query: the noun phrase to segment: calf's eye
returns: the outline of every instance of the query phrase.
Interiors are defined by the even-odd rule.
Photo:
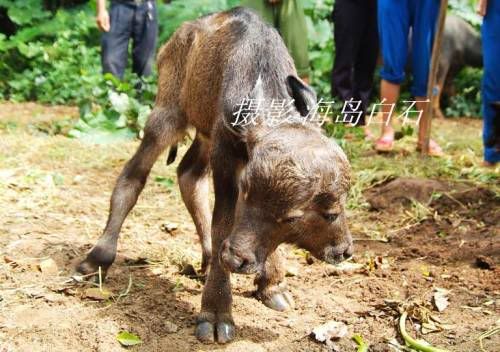
[[[328,222],[333,222],[338,218],[339,214],[329,213],[325,213],[321,216]]]

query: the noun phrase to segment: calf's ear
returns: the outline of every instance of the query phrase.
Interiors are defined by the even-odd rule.
[[[294,100],[295,105],[299,113],[303,116],[307,116],[310,110],[315,106],[316,102],[316,94],[313,89],[306,85],[305,83],[295,76],[290,75],[286,79],[287,88],[290,95]]]

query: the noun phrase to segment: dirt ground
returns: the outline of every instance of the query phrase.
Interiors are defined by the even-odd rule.
[[[155,165],[148,184],[123,227],[117,259],[104,286],[113,295],[106,299],[90,294],[91,283],[72,281],[73,267],[97,239],[105,223],[109,199],[116,176],[137,145],[135,140],[106,145],[87,144],[61,136],[46,122],[58,119],[64,127],[65,116],[75,116],[75,109],[41,107],[37,105],[1,103],[0,109],[0,351],[124,351],[115,337],[121,331],[128,331],[140,337],[142,344],[127,349],[135,351],[356,351],[353,334],[361,335],[372,351],[405,351],[397,323],[402,311],[410,312],[406,327],[410,334],[449,351],[481,351],[479,335],[500,326],[500,214],[499,183],[494,171],[484,172],[475,166],[480,163],[480,121],[439,121],[434,129],[445,132],[438,138],[453,137],[467,144],[442,143],[451,156],[443,161],[427,161],[410,155],[404,147],[388,157],[373,155],[365,145],[353,159],[355,179],[349,213],[357,253],[346,265],[334,266],[310,259],[304,251],[286,246],[281,249],[287,258],[289,273],[287,281],[296,304],[294,311],[281,313],[270,310],[253,298],[253,277],[233,275],[233,313],[237,328],[237,340],[228,346],[199,344],[193,335],[196,314],[200,307],[202,280],[190,274],[190,266],[199,267],[200,251],[195,230],[175,184],[175,165],[165,167],[165,156]],[[345,323],[349,332],[329,347],[313,340],[309,335],[313,328],[331,320]],[[481,340],[484,351],[500,351],[500,332]],[[449,305],[440,313],[433,298],[436,292],[445,292]],[[423,175],[435,175],[434,180],[422,179]]]

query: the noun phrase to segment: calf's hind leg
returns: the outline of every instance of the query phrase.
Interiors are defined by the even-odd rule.
[[[202,247],[202,262],[201,271],[205,272],[210,261],[211,255],[211,212],[209,204],[209,147],[198,134],[191,146],[180,163],[177,171],[178,175],[178,180],[183,200],[194,222]]]
[[[154,163],[165,148],[176,143],[184,127],[181,123],[179,114],[172,114],[172,110],[155,107],[146,124],[144,138],[134,156],[128,161],[118,178],[111,197],[110,210],[106,226],[102,235],[83,261],[77,266],[77,271],[83,274],[89,274],[97,272],[100,267],[104,277],[115,258],[119,233],[126,217],[135,204],[139,195],[145,184],[150,171]]]

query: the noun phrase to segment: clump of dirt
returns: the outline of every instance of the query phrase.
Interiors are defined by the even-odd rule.
[[[483,222],[487,225],[496,225],[500,224],[500,197],[496,195],[493,191],[483,187],[473,187],[466,190],[454,192],[449,194],[444,194],[429,205],[441,215],[455,213],[460,216],[479,220]]]
[[[477,263],[488,262],[490,267],[495,267],[500,260],[500,244],[498,240],[500,217],[500,198],[492,191],[483,187],[471,187],[464,189],[464,185],[458,184],[454,185],[432,180],[406,179],[396,179],[388,183],[370,190],[370,202],[374,208],[394,211],[394,207],[407,205],[410,198],[428,204],[427,216],[421,221],[398,233],[390,239],[392,246],[391,253],[404,258],[425,258],[429,261],[436,264],[465,262],[471,265],[485,266]],[[434,199],[430,198],[437,192],[441,193]],[[457,191],[447,191],[452,189],[460,189]]]
[[[373,209],[378,210],[408,205],[413,200],[422,203],[428,203],[434,193],[447,191],[450,187],[447,183],[435,180],[412,178],[395,178],[397,179],[390,180],[376,186],[366,191],[364,195],[366,199]]]

